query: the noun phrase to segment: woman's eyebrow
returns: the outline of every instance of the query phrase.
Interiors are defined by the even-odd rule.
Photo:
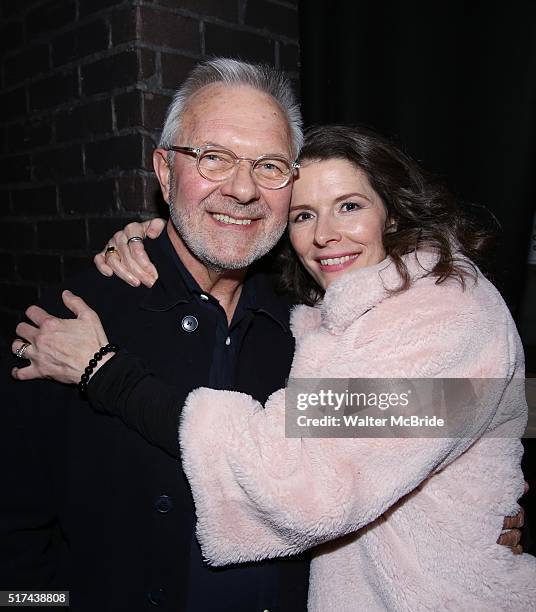
[[[309,204],[302,204],[298,205],[290,206],[289,211],[299,210],[311,208],[311,205]]]
[[[339,202],[347,199],[352,197],[353,196],[357,196],[362,198],[366,200],[372,204],[372,200],[366,195],[360,192],[351,192],[346,194],[339,196],[335,199],[335,202]]]
[[[360,192],[350,192],[336,197],[332,202],[338,203],[340,202],[356,196],[360,197],[366,200],[372,204],[372,201],[369,196],[365,195]],[[312,204],[300,204],[298,205],[291,205],[288,211],[300,210],[304,209],[311,208]]]

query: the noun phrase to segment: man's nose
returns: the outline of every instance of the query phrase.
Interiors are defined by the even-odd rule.
[[[335,220],[330,217],[320,217],[317,221],[315,229],[314,240],[317,245],[322,247],[327,245],[331,242],[336,242],[340,241],[342,236]]]
[[[221,189],[222,195],[228,196],[233,198],[240,203],[246,204],[259,198],[259,192],[258,187],[252,176],[250,162],[242,160],[237,165],[231,177],[223,183]]]

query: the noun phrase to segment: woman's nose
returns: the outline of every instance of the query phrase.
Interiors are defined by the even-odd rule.
[[[323,219],[319,219],[316,225],[314,238],[316,243],[320,246],[325,246],[331,242],[337,242],[341,240],[341,234],[335,221],[330,218],[325,218]]]

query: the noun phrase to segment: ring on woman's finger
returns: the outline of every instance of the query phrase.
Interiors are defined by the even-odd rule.
[[[127,245],[130,245],[131,242],[143,242],[143,238],[140,236],[131,236],[127,241]]]
[[[121,261],[121,257],[115,246],[111,245],[107,247],[106,248],[104,256],[105,260],[106,263],[108,257],[112,255],[116,255],[119,259],[120,263]]]
[[[27,342],[23,342],[21,346],[14,352],[14,354],[17,358],[22,359],[24,358],[24,354],[25,352],[31,344]]]

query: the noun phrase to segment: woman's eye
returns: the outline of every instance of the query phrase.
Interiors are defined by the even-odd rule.
[[[344,212],[348,212],[362,208],[362,207],[359,203],[355,202],[345,202],[341,204],[340,209],[340,210]]]
[[[294,223],[298,223],[309,219],[312,218],[312,214],[308,212],[300,212],[294,217],[293,221]]]

